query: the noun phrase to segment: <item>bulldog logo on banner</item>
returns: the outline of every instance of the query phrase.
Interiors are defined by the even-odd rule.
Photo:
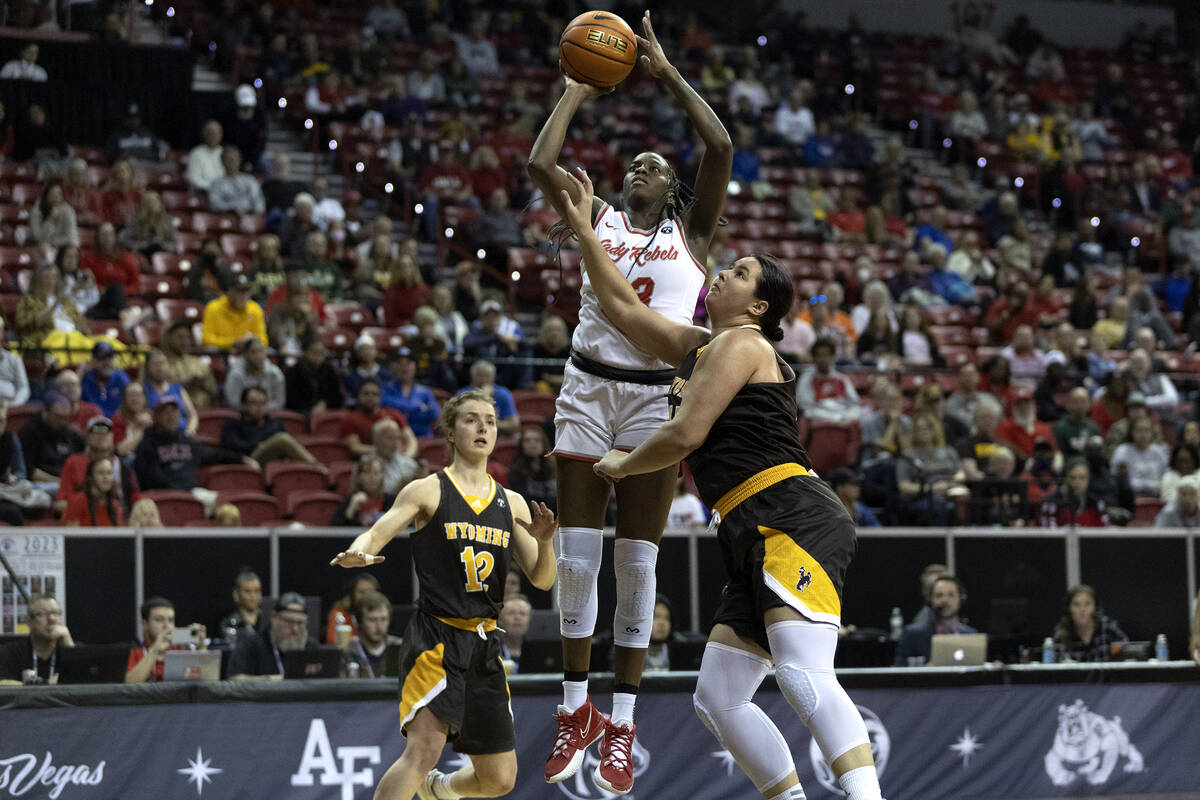
[[[620,796],[607,791],[594,784],[593,775],[599,764],[599,759],[593,746],[586,751],[584,760],[573,778],[556,784],[561,792],[572,800],[611,800]],[[633,767],[635,779],[649,767],[650,755],[635,736],[632,749]],[[623,796],[627,800],[635,800],[635,794],[631,793]]]
[[[887,766],[891,748],[890,735],[879,717],[870,709],[860,705],[855,705],[861,714],[867,730],[878,777],[882,780]],[[829,767],[814,737],[810,742],[809,752],[811,765],[819,783],[837,797],[843,797],[844,793],[832,771]]]
[[[1043,760],[1047,774],[1056,786],[1069,786],[1079,777],[1084,777],[1090,785],[1100,785],[1106,782],[1121,759],[1125,759],[1123,770],[1127,773],[1141,773],[1144,768],[1143,757],[1123,729],[1119,716],[1108,719],[1090,711],[1080,698],[1069,706],[1060,705],[1058,709],[1058,725],[1052,746]]]

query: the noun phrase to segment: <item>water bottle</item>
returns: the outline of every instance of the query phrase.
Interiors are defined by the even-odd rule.
[[[1155,658],[1159,661],[1169,661],[1169,652],[1167,638],[1165,634],[1158,634],[1155,640]]]
[[[890,621],[890,637],[892,641],[898,641],[901,637],[903,626],[903,617],[900,608],[895,607],[891,610]]]
[[[1047,637],[1043,640],[1042,647],[1042,663],[1051,664],[1055,662],[1055,648],[1053,639],[1051,637]]]
[[[357,679],[360,675],[360,666],[359,662],[355,660],[351,660],[347,665],[347,678]]]

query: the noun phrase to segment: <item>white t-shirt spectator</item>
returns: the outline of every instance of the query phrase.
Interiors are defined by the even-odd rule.
[[[1158,494],[1159,484],[1168,469],[1169,454],[1165,444],[1152,443],[1140,452],[1132,442],[1125,442],[1117,447],[1111,458],[1111,468],[1114,474],[1118,472],[1118,465],[1122,463],[1128,464],[1128,475],[1131,488],[1136,492],[1151,493]]]
[[[695,525],[703,525],[707,523],[708,519],[705,509],[699,498],[689,492],[674,497],[669,512],[667,527],[687,527]]]
[[[1045,371],[1045,354],[1040,350],[1034,349],[1031,353],[1024,355],[1018,355],[1010,344],[1002,350],[1000,354],[1009,361],[1013,378],[1035,381],[1039,381]]]
[[[45,82],[49,79],[45,69],[35,63],[28,62],[19,58],[7,62],[0,71],[0,79],[19,80],[25,80],[37,82]]]
[[[755,114],[761,114],[763,108],[771,103],[770,94],[764,85],[757,80],[738,79],[731,85],[729,95],[729,104],[731,108],[737,109],[739,97],[747,97]]]
[[[815,120],[812,113],[808,108],[803,106],[793,110],[786,102],[780,104],[775,114],[774,123],[774,130],[792,145],[802,145],[811,134],[815,133]]]
[[[500,67],[495,47],[490,40],[485,38],[475,42],[465,35],[458,34],[454,36],[458,57],[466,67],[469,74],[473,77],[477,77],[481,75],[495,75],[499,73]]]
[[[225,173],[221,160],[221,156],[223,148],[219,145],[214,148],[200,143],[188,153],[186,177],[188,182],[192,187],[200,190],[207,191],[215,181],[223,177]]]

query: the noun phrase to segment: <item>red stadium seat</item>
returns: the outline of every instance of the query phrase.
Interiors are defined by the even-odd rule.
[[[134,331],[134,340],[137,344],[150,347],[158,347],[160,342],[163,328],[163,323],[155,321],[148,321],[138,324]]]
[[[341,422],[348,412],[345,408],[312,413],[309,420],[309,431],[312,435],[320,437],[339,437]]]
[[[227,233],[220,236],[220,243],[223,251],[227,257],[232,258],[241,255],[248,256],[253,253],[257,245],[257,237],[253,235],[236,233]]]
[[[190,257],[161,251],[153,254],[151,261],[152,269],[156,275],[168,276],[182,279],[191,268],[192,264]]]
[[[180,299],[184,298],[183,282],[177,277],[162,275],[155,275],[141,274],[140,279],[140,294],[148,298],[161,298]]]
[[[225,464],[203,468],[199,474],[200,485],[208,489],[219,492],[265,492],[265,483],[263,472],[241,464]]]
[[[827,473],[835,469],[852,465],[856,457],[861,439],[861,434],[858,424],[844,425],[814,420],[810,421],[808,442],[806,446],[812,460],[814,469],[819,473]]]
[[[305,463],[274,461],[265,465],[265,477],[267,486],[271,489],[272,495],[286,503],[288,496],[294,492],[321,492],[329,489],[330,481],[328,472],[320,467]]]
[[[322,464],[328,464],[340,461],[351,461],[353,457],[345,442],[340,438],[328,436],[314,436],[308,434],[296,437],[315,458]]]
[[[323,343],[328,350],[339,356],[347,354],[352,350],[354,341],[356,337],[355,331],[344,328],[322,330],[320,335]]]
[[[239,230],[238,218],[232,214],[226,214],[198,211],[190,215],[190,225],[188,229],[197,233],[209,235],[217,235],[228,232],[232,233]]]
[[[512,437],[498,437],[493,451],[488,461],[497,463],[506,467],[512,463],[519,445],[519,439]]]
[[[403,346],[404,342],[404,337],[399,328],[386,328],[371,326],[362,328],[362,334],[369,336],[374,340],[380,353],[391,353]]]
[[[1137,497],[1135,501],[1135,511],[1133,517],[1133,522],[1147,522],[1152,523],[1165,504],[1161,499],[1153,497]]]
[[[527,418],[542,420],[553,417],[555,413],[555,405],[556,399],[554,395],[540,392],[523,390],[514,390],[512,393],[518,414],[524,422]]]
[[[302,436],[308,434],[308,422],[306,417],[298,412],[289,410],[280,409],[271,412],[270,416],[283,422],[286,431],[294,436]]]
[[[353,462],[339,462],[329,466],[330,471],[329,475],[330,481],[334,488],[333,491],[341,496],[345,497],[349,494],[353,472],[355,465]]]
[[[365,327],[376,321],[369,309],[357,303],[344,303],[336,302],[327,304],[326,309],[329,315],[340,328],[352,330],[356,332],[360,331]]]
[[[431,470],[440,468],[449,463],[445,439],[441,437],[420,437],[418,441],[418,458],[425,459]]]
[[[15,434],[19,432],[27,422],[41,412],[41,408],[40,404],[28,404],[11,406],[7,409],[7,430]]]
[[[198,301],[169,298],[159,298],[155,304],[155,309],[160,321],[167,323],[178,320],[185,320],[198,323],[202,320],[204,304]]]
[[[315,493],[299,493],[290,496],[286,506],[286,514],[298,522],[312,526],[325,526],[329,525],[338,507],[343,501],[342,496],[329,492],[317,492]]]
[[[239,413],[233,409],[219,408],[198,409],[198,434],[220,438],[221,430],[226,420],[239,418]]]
[[[254,527],[261,526],[266,522],[278,519],[280,515],[280,505],[275,497],[258,491],[232,491],[219,494],[218,499],[219,504],[231,503],[237,507],[241,515],[243,525]]]
[[[157,506],[162,523],[168,527],[177,527],[203,521],[206,517],[204,504],[189,492],[185,491],[161,490],[142,491],[141,497],[153,500]]]

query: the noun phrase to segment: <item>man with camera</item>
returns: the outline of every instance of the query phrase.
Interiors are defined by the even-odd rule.
[[[199,623],[192,623],[186,628],[176,629],[175,624],[175,610],[172,602],[162,597],[153,597],[142,603],[141,612],[143,628],[143,638],[131,649],[125,677],[125,684],[132,684],[163,681],[164,656],[169,649],[207,649],[207,635],[205,626]]]
[[[57,683],[56,667],[58,656],[63,649],[74,647],[75,643],[68,628],[63,622],[60,606],[54,598],[46,595],[33,595],[28,614],[29,636],[9,643],[0,648],[0,684],[25,682]]]

